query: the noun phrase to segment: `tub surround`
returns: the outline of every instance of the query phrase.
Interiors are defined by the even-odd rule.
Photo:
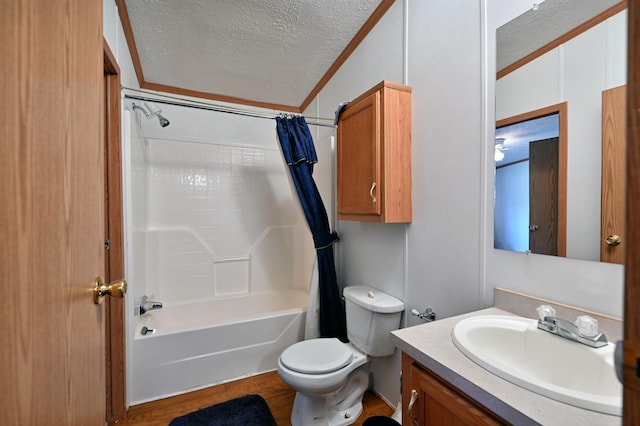
[[[458,322],[466,318],[481,315],[516,315],[537,318],[535,308],[541,304],[551,304],[555,306],[559,316],[571,319],[576,312],[582,314],[582,310],[564,305],[559,305],[546,300],[528,296],[502,289],[496,289],[495,296],[496,306],[478,311],[403,329],[392,332],[398,348],[422,365],[500,417],[513,424],[527,425],[531,424],[558,425],[574,424],[589,425],[621,425],[621,417],[604,414],[571,406],[534,393],[500,378],[474,363],[455,347],[451,338],[451,331]],[[621,337],[622,323],[617,319],[588,312],[588,314],[598,317],[599,323],[611,342]],[[534,308],[529,312],[530,304]]]

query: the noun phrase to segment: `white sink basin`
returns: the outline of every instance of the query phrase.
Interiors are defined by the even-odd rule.
[[[462,320],[453,328],[452,337],[455,346],[470,359],[492,373],[519,386],[549,398],[579,407],[608,414],[620,416],[622,411],[622,386],[618,381],[615,373],[613,356],[615,345],[611,343],[601,348],[593,348],[577,343],[538,329],[536,320],[521,317],[501,316],[478,316]]]

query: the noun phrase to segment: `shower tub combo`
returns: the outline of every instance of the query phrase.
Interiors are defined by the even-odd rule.
[[[130,243],[128,280],[130,284],[127,312],[128,334],[127,399],[133,405],[277,369],[277,358],[283,350],[304,337],[310,274],[315,256],[312,239],[298,205],[291,192],[287,170],[276,144],[272,123],[267,126],[265,147],[234,146],[230,140],[226,145],[145,137],[135,123],[130,126],[129,203]],[[139,304],[143,295],[163,306],[140,315]],[[171,129],[180,125],[180,111],[172,110],[167,113],[172,121]],[[256,125],[235,128],[230,134],[238,135],[244,129],[255,131]],[[211,120],[208,115],[205,122],[191,126],[201,131]],[[220,128],[228,124],[227,119],[216,124]]]

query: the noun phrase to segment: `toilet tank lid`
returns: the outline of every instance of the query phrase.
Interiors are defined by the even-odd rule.
[[[381,313],[396,313],[404,310],[404,303],[400,300],[379,290],[366,286],[348,286],[344,288],[343,293],[344,297],[348,300],[371,311]]]

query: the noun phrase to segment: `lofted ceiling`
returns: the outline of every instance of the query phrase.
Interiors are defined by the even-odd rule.
[[[298,112],[305,107],[391,5],[393,0],[116,0],[140,85],[144,88]]]
[[[616,0],[531,0],[535,7],[499,28],[496,32],[497,52],[497,68],[499,72],[536,51],[546,45],[567,35],[616,6],[626,6],[624,1]]]
[[[217,100],[297,112],[304,110],[329,79],[396,0],[116,0],[138,79],[142,88]],[[531,10],[497,30],[499,71],[615,4],[621,0],[540,0],[538,10]]]

